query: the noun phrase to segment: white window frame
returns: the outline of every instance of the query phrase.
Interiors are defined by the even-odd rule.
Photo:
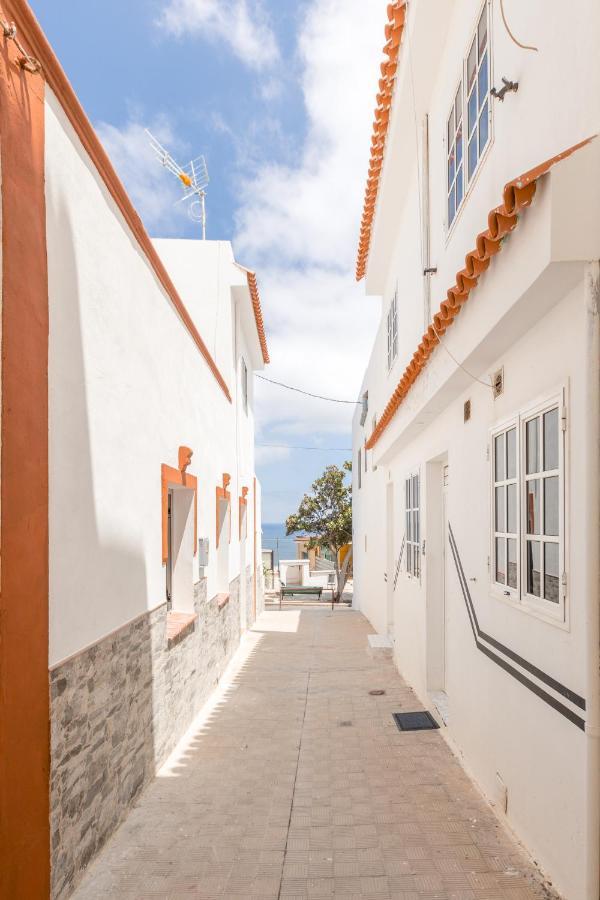
[[[519,602],[520,568],[521,552],[520,547],[521,535],[520,522],[521,514],[520,491],[520,466],[519,419],[517,415],[495,427],[491,433],[490,449],[491,465],[491,536],[490,570],[492,584],[495,590],[502,593],[503,597],[510,597],[514,602]],[[508,584],[508,539],[516,540],[517,549],[516,558],[517,566],[516,588]],[[507,465],[507,434],[514,429],[515,432],[516,475],[508,478]],[[516,532],[508,532],[508,486],[516,484]],[[504,541],[505,551],[505,583],[496,580],[497,566],[497,539]],[[505,528],[502,532],[496,528],[496,495],[497,489],[504,491],[504,508]],[[496,468],[497,438],[504,434],[504,478],[496,479]]]
[[[421,522],[421,485],[420,470],[416,469],[409,472],[404,479],[405,525],[406,542],[405,547],[405,571],[409,578],[420,581],[422,568],[421,535],[422,531]],[[416,478],[418,496],[416,506],[414,495],[414,482]],[[417,524],[416,530],[414,526],[415,519]]]
[[[446,224],[446,234],[448,238],[459,216],[493,140],[493,124],[491,88],[493,80],[493,71],[491,49],[492,25],[491,0],[486,0],[480,8],[461,63],[461,75],[452,94],[452,98],[444,124],[445,166],[444,182],[446,186],[444,220]],[[448,143],[448,122],[454,110],[457,90],[461,90],[462,126],[462,166],[463,188],[461,202],[456,205],[453,218],[449,218],[449,198],[456,176],[450,184],[448,164],[452,148]],[[474,130],[469,134],[468,101],[470,92],[467,78],[469,53],[475,41],[476,53],[476,70],[473,88],[479,92],[479,75],[482,59],[479,59],[478,29],[481,18],[485,12],[487,27],[487,39],[483,56],[487,51],[487,89],[482,102],[477,98],[477,112]],[[469,139],[474,133],[477,143],[477,159],[473,172],[469,174]],[[487,139],[483,146],[479,148],[479,136],[480,120],[487,102]]]
[[[523,408],[514,416],[495,426],[490,430],[490,559],[489,563],[491,593],[519,609],[551,623],[568,629],[568,590],[565,580],[568,569],[567,474],[567,433],[564,424],[566,413],[566,388],[562,387],[542,400]],[[513,590],[495,580],[496,561],[495,456],[495,437],[515,426],[517,430],[517,478],[518,504],[517,539],[518,543],[517,564],[517,589]],[[554,409],[558,409],[558,469],[544,470],[528,475],[526,463],[526,423],[539,416],[543,433],[543,415]],[[527,540],[538,540],[540,544],[540,591],[543,592],[544,566],[543,545],[547,543],[558,543],[559,551],[559,603],[528,593],[527,588]],[[550,477],[558,477],[558,536],[544,535],[544,495],[543,481]],[[541,483],[539,505],[540,535],[527,535],[527,482],[538,477]],[[543,454],[543,438],[540,442],[539,453]]]
[[[463,203],[466,191],[466,185],[464,155],[465,138],[464,129],[464,80],[462,76],[454,93],[450,111],[446,121],[446,213],[447,229],[451,228]],[[457,155],[456,151],[458,132],[455,119],[457,98],[460,98],[461,105],[460,128],[461,157],[460,162],[456,165]],[[459,169],[461,181],[461,197],[460,202],[456,204],[456,186],[459,180]],[[451,219],[449,215],[450,195],[454,190],[454,212]],[[450,178],[450,162],[454,155],[454,168],[452,180]],[[450,141],[449,125],[451,116],[453,118],[452,141]]]
[[[397,313],[397,296],[398,292],[396,287],[390,302],[387,315],[387,369],[390,373],[398,354],[398,336]]]

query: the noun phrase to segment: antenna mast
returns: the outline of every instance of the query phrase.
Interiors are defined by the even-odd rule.
[[[209,182],[209,178],[206,163],[204,156],[200,156],[194,159],[185,167],[180,166],[171,155],[151,133],[148,129],[145,129],[150,141],[150,145],[161,165],[178,178],[183,188],[183,195],[177,203],[191,199],[188,209],[188,214],[192,220],[201,223],[202,239],[206,240],[206,206],[205,202],[206,188]]]

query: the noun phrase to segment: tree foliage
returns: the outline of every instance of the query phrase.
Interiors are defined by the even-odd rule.
[[[339,560],[339,551],[345,545],[352,542],[352,487],[346,480],[347,473],[351,472],[352,464],[347,460],[342,467],[331,465],[327,466],[323,474],[313,482],[310,493],[305,494],[301,501],[297,512],[286,519],[286,535],[302,531],[309,536],[309,547],[327,548],[333,555],[337,581],[337,598],[341,595],[346,579],[346,571],[350,553],[345,561],[346,565],[340,571]]]

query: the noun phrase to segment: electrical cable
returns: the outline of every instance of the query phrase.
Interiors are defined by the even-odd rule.
[[[341,452],[352,452],[352,448],[330,447],[302,446],[296,446],[284,444],[256,443],[255,446],[262,447],[267,447],[283,449],[300,450],[312,451]]]
[[[500,0],[500,7],[502,19],[507,32],[512,41],[519,47],[522,49],[537,52],[539,52],[538,48],[534,46],[526,45],[517,40],[510,28],[507,21],[504,8],[504,0]]]
[[[333,398],[315,394],[280,382],[255,373],[255,377],[267,382],[310,397],[336,403],[354,405],[360,405],[361,401],[355,401]]]

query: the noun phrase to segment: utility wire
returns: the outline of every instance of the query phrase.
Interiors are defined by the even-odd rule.
[[[336,403],[355,405],[360,405],[361,401],[355,401],[333,398],[315,394],[280,382],[255,373],[255,377],[267,382],[310,397]]]
[[[507,32],[512,41],[519,47],[522,49],[527,50],[538,52],[538,48],[534,46],[524,44],[517,39],[510,28],[508,24],[507,19],[505,13],[504,4],[504,0],[500,0],[500,7],[502,19]]]

